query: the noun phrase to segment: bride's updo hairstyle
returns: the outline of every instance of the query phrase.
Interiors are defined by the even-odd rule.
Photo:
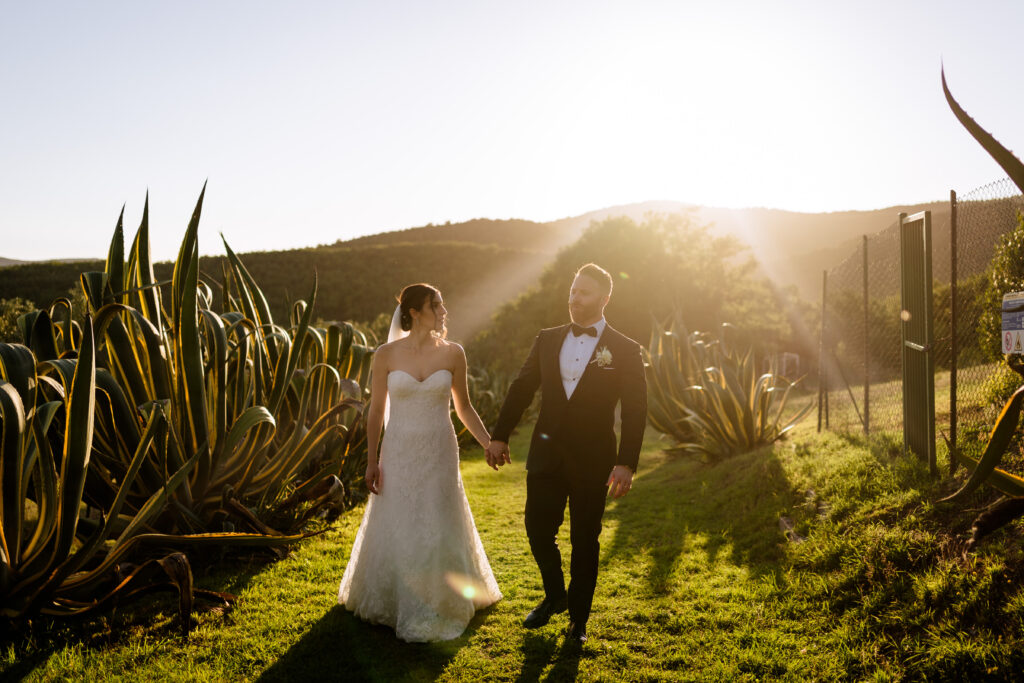
[[[439,290],[431,285],[424,283],[417,283],[405,287],[401,292],[398,298],[400,309],[400,323],[402,330],[407,332],[412,329],[413,321],[410,310],[421,310],[425,303],[434,303],[440,294]],[[448,330],[442,329],[440,336],[445,337]]]

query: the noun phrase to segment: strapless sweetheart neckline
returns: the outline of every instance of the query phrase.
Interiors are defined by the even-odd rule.
[[[447,372],[452,375],[451,371],[446,368],[442,368],[433,372],[422,380],[417,379],[414,375],[406,371],[398,369],[390,371],[388,374],[401,373],[411,378],[418,383],[422,383],[425,382],[435,375],[441,372]]]

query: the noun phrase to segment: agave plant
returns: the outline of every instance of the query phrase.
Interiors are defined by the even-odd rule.
[[[97,598],[94,590],[109,579],[109,568],[141,539],[141,533],[162,510],[169,496],[182,483],[196,461],[196,455],[188,459],[156,488],[127,524],[120,524],[126,500],[151,447],[166,424],[166,415],[161,404],[152,405],[127,469],[104,513],[91,525],[82,524],[81,507],[92,451],[97,373],[92,320],[88,318],[75,356],[38,363],[29,347],[0,343],[0,413],[3,435],[0,445],[0,484],[3,496],[0,523],[0,614],[15,618],[37,613],[65,615],[83,612],[134,586],[135,574]]]
[[[678,451],[710,462],[772,443],[792,429],[812,409],[811,404],[788,416],[785,409],[791,392],[797,384],[772,371],[759,375],[752,350],[741,351],[731,343],[731,325],[723,325],[720,337],[713,341],[700,332],[689,333],[678,316],[666,327],[655,321],[648,353],[649,420],[654,428],[671,437],[678,443]]]
[[[943,68],[941,74],[941,81],[944,95],[948,104],[956,117],[960,122],[975,139],[1003,169],[1023,193],[1024,191],[1024,164],[1012,152],[1007,149],[977,123],[960,105],[953,96],[948,87]]]
[[[956,492],[939,500],[943,502],[961,501],[985,484],[1007,496],[987,507],[972,523],[972,535],[966,549],[970,550],[984,537],[1024,514],[1024,479],[999,467],[1000,462],[1009,450],[1020,420],[1021,409],[1024,404],[1024,386],[1020,386],[1008,400],[998,417],[985,448],[980,457],[976,459],[960,451],[958,447],[947,440],[947,445],[951,458],[970,468],[970,475]],[[1019,360],[1010,362],[1011,368],[1024,375],[1024,367]]]
[[[140,407],[158,403],[166,406],[166,433],[154,455],[144,460],[125,506],[134,511],[192,456],[196,462],[152,525],[160,531],[177,534],[212,533],[241,526],[277,543],[286,532],[293,541],[311,502],[320,507],[344,504],[336,493],[326,496],[320,489],[343,472],[345,458],[358,457],[359,437],[353,432],[362,402],[358,383],[368,372],[371,352],[357,340],[351,326],[335,325],[320,333],[309,326],[316,295],[315,279],[308,301],[296,303],[297,316],[290,329],[275,325],[263,294],[230,246],[224,280],[225,312],[214,312],[211,285],[199,277],[198,230],[205,187],[187,228],[170,282],[155,281],[148,248],[148,197],[137,235],[124,261],[123,216],[117,221],[104,272],[83,273],[80,281],[97,324],[98,349],[96,439],[85,492],[85,502],[103,510],[114,499],[140,437]],[[74,351],[74,325],[41,311],[23,321],[28,343],[46,358]],[[288,501],[287,509],[304,508],[283,531],[266,523],[273,517],[282,524],[276,506]],[[160,288],[169,284],[171,297],[165,302]],[[244,539],[229,535],[220,537],[226,543]]]
[[[230,602],[232,595],[193,588],[187,558],[180,553],[150,559],[126,572],[121,560],[143,547],[214,545],[225,543],[265,544],[264,535],[239,533],[178,536],[150,532],[176,491],[187,479],[203,450],[190,454],[181,467],[168,473],[140,504],[130,504],[147,461],[167,461],[159,456],[168,437],[168,402],[154,402],[139,409],[140,429],[127,469],[117,480],[113,498],[94,516],[82,505],[96,466],[96,421],[104,395],[100,380],[104,372],[97,367],[94,327],[91,317],[86,317],[80,345],[57,359],[39,362],[27,346],[0,343],[0,421],[3,437],[0,446],[0,489],[4,498],[0,510],[0,614],[9,618],[76,615],[99,608],[113,601],[169,584],[162,575],[179,591],[183,630],[188,631],[193,598],[197,595]],[[291,542],[293,537],[272,538],[275,543]]]

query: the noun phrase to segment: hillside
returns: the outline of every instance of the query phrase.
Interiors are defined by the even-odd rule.
[[[461,223],[429,224],[424,226],[379,233],[336,242],[334,246],[366,246],[402,243],[451,242],[483,244],[518,249],[553,252],[573,242],[583,230],[577,226],[567,226],[516,219],[506,220],[475,219]]]
[[[371,321],[380,314],[393,312],[395,296],[405,284],[420,281],[431,282],[443,290],[452,313],[448,326],[453,339],[466,339],[486,323],[495,307],[515,295],[538,277],[550,258],[547,253],[483,244],[442,242],[420,243],[405,242],[385,245],[335,246],[274,252],[257,252],[240,255],[269,302],[276,322],[287,324],[291,302],[308,297],[316,273],[319,282],[315,316],[327,320]],[[25,264],[0,269],[0,299],[20,297],[42,306],[65,294],[77,284],[80,272],[103,269],[103,261]],[[219,297],[223,257],[201,257],[200,272]],[[156,280],[170,280],[173,264],[164,262],[154,265]]]
[[[960,205],[958,217],[958,279],[962,280],[985,270],[991,260],[1001,235],[1015,228],[1017,211],[1024,208],[1024,197],[1018,196]],[[897,221],[869,238],[869,287],[871,296],[878,297],[898,294],[900,285],[899,276],[900,242]],[[932,258],[933,278],[940,282],[949,282],[951,271],[951,226],[949,204],[934,207],[932,218]],[[861,281],[862,258],[860,241],[854,240],[846,246],[830,277],[837,282],[855,283],[858,289]],[[817,282],[820,289],[821,276],[819,271]]]
[[[727,209],[666,201],[654,201],[612,207],[545,223],[522,220],[479,220],[423,226],[360,237],[325,246],[241,255],[267,294],[276,315],[285,320],[290,301],[308,295],[314,269],[320,274],[318,317],[367,321],[392,310],[395,293],[404,284],[415,281],[432,281],[444,290],[453,311],[450,328],[453,339],[467,339],[488,320],[501,304],[528,289],[562,248],[574,242],[591,223],[622,214],[641,222],[646,213],[685,214],[697,225],[708,225],[713,235],[733,235],[750,246],[763,271],[783,286],[795,285],[806,300],[815,302],[820,295],[821,271],[840,264],[859,248],[861,236],[893,228],[897,213],[932,209],[936,233],[945,232],[948,245],[949,208],[947,203],[918,204],[866,211],[803,213],[763,208]],[[76,284],[80,272],[103,267],[100,261],[22,262],[0,268],[0,298],[22,297],[44,306]],[[204,257],[201,264],[210,282],[220,281],[219,257]],[[170,266],[157,264],[157,277],[169,278]],[[936,260],[948,259],[948,246],[944,255],[936,249]]]
[[[733,235],[749,246],[764,272],[782,286],[794,285],[805,299],[815,301],[820,298],[821,272],[842,263],[851,253],[860,247],[862,237],[893,228],[900,212],[911,214],[924,210],[932,210],[935,230],[944,230],[948,240],[950,211],[948,201],[896,206],[873,210],[818,213],[805,213],[763,208],[730,209],[717,207],[704,207],[673,201],[653,201],[612,207],[552,222],[552,226],[571,233],[581,231],[592,222],[618,215],[627,215],[639,221],[647,212],[687,214],[697,225],[709,225],[714,235]]]
[[[491,244],[553,252],[575,240],[591,223],[624,214],[639,222],[647,213],[684,214],[696,225],[707,225],[714,235],[733,235],[749,246],[764,272],[782,286],[794,285],[805,299],[815,301],[820,295],[821,271],[835,267],[860,248],[862,236],[895,229],[898,214],[931,210],[936,239],[945,234],[947,263],[950,208],[947,201],[893,206],[874,210],[808,213],[762,208],[733,209],[701,206],[675,201],[649,201],[610,207],[545,223],[520,220],[503,221],[479,219],[457,224],[430,225],[357,238],[337,244],[354,245],[447,240]]]

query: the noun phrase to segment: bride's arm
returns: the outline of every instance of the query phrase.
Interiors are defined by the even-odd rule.
[[[373,358],[371,369],[371,392],[370,405],[367,414],[367,453],[366,484],[368,489],[375,494],[379,494],[382,482],[382,475],[378,460],[378,448],[383,422],[384,410],[387,393],[387,352],[382,348],[378,349]]]
[[[468,391],[467,368],[467,362],[464,350],[460,345],[453,343],[454,367],[452,390],[456,413],[462,422],[481,446],[486,449],[491,440],[486,428],[471,402]]]

